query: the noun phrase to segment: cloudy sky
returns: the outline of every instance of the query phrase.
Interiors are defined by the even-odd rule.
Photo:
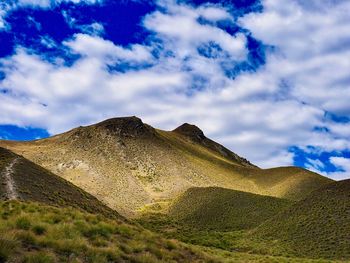
[[[10,0],[0,2],[0,137],[4,139],[30,139],[44,137],[62,132],[77,126],[91,124],[110,117],[136,115],[155,127],[170,130],[185,122],[196,124],[210,137],[262,167],[298,165],[336,179],[350,178],[350,0],[239,0],[193,1],[159,0],[152,1],[134,0]]]

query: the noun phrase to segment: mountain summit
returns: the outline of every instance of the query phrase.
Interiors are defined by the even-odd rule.
[[[103,128],[115,134],[115,135],[127,137],[140,136],[148,134],[152,134],[154,133],[154,129],[150,126],[143,123],[141,119],[135,116],[131,116],[133,117],[124,117],[108,119],[99,123],[93,126]]]
[[[174,130],[173,131],[173,132],[186,136],[191,139],[195,141],[199,141],[199,142],[206,138],[202,130],[196,126],[191,124],[185,123],[183,124]]]
[[[246,159],[239,156],[223,146],[210,139],[205,136],[202,130],[195,125],[186,123],[184,123],[173,131],[173,132],[186,137],[192,141],[193,142],[200,144],[210,150],[220,155],[225,158],[229,159],[240,164],[244,166],[258,168],[258,167],[254,165]]]

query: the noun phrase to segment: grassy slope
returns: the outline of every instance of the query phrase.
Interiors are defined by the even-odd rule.
[[[347,180],[333,183],[314,192],[304,200],[297,203],[262,225],[255,231],[250,234],[251,239],[257,239],[272,245],[277,250],[289,251],[290,254],[300,256],[331,258],[344,259],[350,260],[350,180]]]
[[[169,210],[170,216],[179,221],[196,228],[229,231],[235,230],[250,229],[259,225],[293,203],[287,200],[264,196],[222,188],[212,187],[206,188],[191,188],[176,200]]]
[[[31,142],[18,142],[0,141],[0,145],[8,148],[24,156],[30,160],[44,167],[92,194],[109,206],[127,216],[131,216],[139,209],[148,204],[166,200],[172,200],[189,188],[214,186],[265,195],[298,200],[303,198],[310,192],[332,181],[316,174],[305,170],[290,167],[271,170],[265,170],[257,168],[242,158],[230,152],[225,148],[206,138],[201,141],[197,141],[188,136],[175,131],[169,132],[154,129],[136,118],[120,118],[110,120],[94,125],[86,127],[80,127],[68,132],[48,139]]]
[[[168,238],[175,238],[184,242],[213,249],[221,249],[246,255],[249,251],[256,256],[256,260],[262,260],[265,256],[259,255],[260,250],[253,250],[242,241],[243,240],[247,230],[254,228],[292,204],[294,202],[286,200],[227,189],[212,187],[207,188],[191,188],[173,202],[169,207],[156,205],[147,207],[142,214],[137,220],[142,226],[155,232],[158,232]],[[250,260],[254,261],[252,255]],[[217,251],[213,253],[221,253]]]
[[[17,159],[17,161],[13,168],[14,172],[12,175],[14,181],[20,198],[22,200],[39,202],[57,206],[70,206],[82,209],[88,212],[100,213],[110,217],[120,217],[117,212],[112,210],[103,204],[91,195],[43,168],[5,149],[0,148],[0,172],[11,162],[15,159]],[[5,199],[5,185],[4,178],[0,177],[0,199]]]
[[[278,168],[264,169],[257,172],[253,170],[246,172],[250,180],[254,181],[258,185],[269,192],[273,195],[293,200],[301,200],[305,198],[308,194],[324,185],[334,182],[330,179],[322,176],[318,174],[298,167],[276,167]]]
[[[13,201],[0,202],[0,263],[5,261],[14,262],[91,262],[95,263],[112,262],[155,262],[215,262],[208,257],[174,240],[167,240],[140,227],[126,223],[125,221],[116,219],[112,220],[99,215],[94,215],[72,208],[59,208],[41,205],[34,203],[24,203]]]
[[[233,262],[283,262],[312,262],[312,259],[322,262],[329,262],[338,260],[340,262],[350,262],[350,180],[334,183],[314,192],[307,199],[294,203],[277,199],[265,203],[270,197],[261,196],[224,189],[217,188],[191,189],[176,201],[174,206],[169,209],[172,216],[162,213],[146,213],[137,220],[141,225],[166,237],[175,238],[189,244],[198,245],[203,249],[215,255],[219,255]]]

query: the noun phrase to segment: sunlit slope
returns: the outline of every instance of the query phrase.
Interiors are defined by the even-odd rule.
[[[306,197],[309,193],[323,185],[333,182],[331,179],[322,176],[316,173],[297,167],[279,167],[270,169],[256,170],[251,169],[241,172],[247,175],[249,179],[259,186],[265,194],[274,196],[281,197],[293,200],[300,200]]]
[[[254,194],[222,188],[212,187],[207,188],[190,188],[176,200],[169,210],[169,216],[183,223],[199,229],[208,229],[226,231],[249,229],[256,227],[265,221],[292,204],[294,203],[288,200]]]
[[[118,219],[109,219],[101,215],[87,213],[73,208],[60,208],[34,203],[11,201],[0,202],[0,262],[79,262],[83,263],[132,262],[204,262],[217,262],[202,253],[192,249],[174,240],[168,240],[140,227]]]
[[[350,260],[350,180],[347,180],[333,183],[313,192],[310,196],[287,209],[262,225],[255,231],[251,233],[251,237],[255,239],[257,238],[266,242],[271,242],[272,247],[280,248],[280,250],[289,251],[291,255],[319,258],[326,258],[345,259]]]
[[[109,206],[128,216],[134,215],[136,211],[145,205],[161,201],[171,201],[190,187],[206,187],[213,186],[284,198],[301,199],[310,192],[331,181],[319,175],[301,169],[291,168],[283,168],[275,170],[263,170],[258,168],[245,159],[237,155],[220,145],[205,137],[202,131],[194,125],[185,124],[172,131],[164,131],[153,128],[135,117],[109,119],[95,125],[80,127],[48,139],[29,142],[18,142],[0,141],[0,146],[6,147],[24,156],[34,162],[50,170],[92,194]]]
[[[109,217],[120,217],[117,212],[114,211],[106,206],[94,197],[86,192],[43,168],[3,148],[0,148],[0,199],[11,199],[9,193],[8,184],[9,182],[4,173],[9,172],[8,176],[12,182],[13,191],[15,196],[11,197],[20,200],[29,201],[33,201],[52,205],[65,207],[70,206],[78,208],[89,212],[100,213]],[[13,163],[12,167],[10,171],[5,170]]]

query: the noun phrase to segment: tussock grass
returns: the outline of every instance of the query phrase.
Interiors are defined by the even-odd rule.
[[[274,248],[272,252],[288,250],[291,255],[302,256],[306,256],[314,258],[324,258],[346,260],[350,260],[350,180],[346,180],[327,185],[321,189],[314,192],[308,197],[292,206],[272,219],[263,224],[250,234],[248,237],[256,242],[262,241]]]
[[[177,200],[169,210],[170,214],[146,211],[144,215],[138,219],[139,223],[150,230],[161,233],[164,237],[177,239],[186,243],[199,246],[203,249],[225,258],[230,259],[234,262],[283,262],[350,262],[350,180],[328,185],[319,190],[314,192],[306,199],[295,203],[282,200],[224,189],[216,188],[191,189]]]
[[[15,201],[0,202],[0,230],[2,234],[0,238],[0,263],[8,260],[18,262],[106,262],[210,262],[211,258],[202,253],[193,250],[177,241],[170,241],[138,226],[127,223],[123,220],[111,219],[98,215],[91,214],[72,208],[60,208],[42,205],[35,203],[26,203]]]

